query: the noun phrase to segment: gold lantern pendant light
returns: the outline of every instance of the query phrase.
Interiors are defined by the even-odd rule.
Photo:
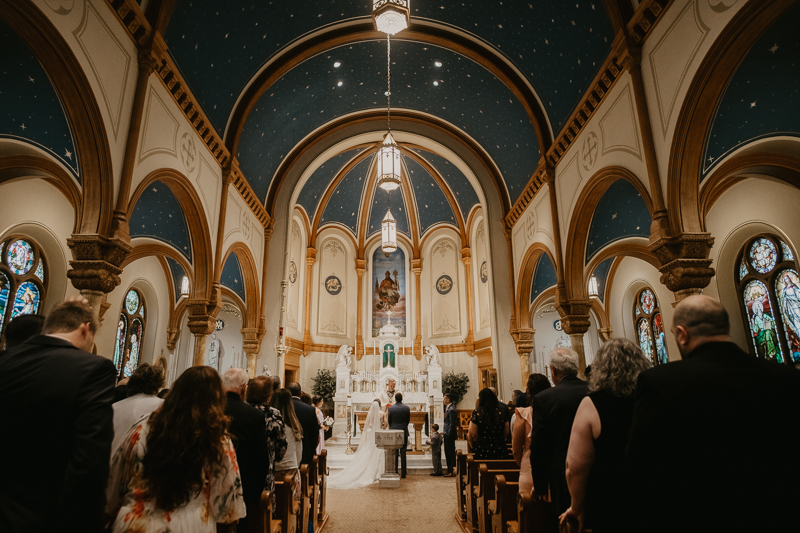
[[[397,223],[391,213],[390,209],[388,209],[386,214],[381,222],[382,236],[382,249],[388,257],[389,254],[397,250]]]
[[[391,85],[390,67],[391,63],[390,56],[390,35],[387,35],[387,132],[377,154],[377,186],[384,190],[388,193],[400,187],[401,181],[401,157],[399,149],[391,134],[390,111]]]

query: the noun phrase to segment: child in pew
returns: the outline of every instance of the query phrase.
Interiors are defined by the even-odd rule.
[[[431,447],[431,451],[433,466],[433,473],[429,474],[432,476],[443,476],[441,461],[441,449],[443,441],[443,435],[439,431],[439,424],[433,424],[431,434],[429,441]]]

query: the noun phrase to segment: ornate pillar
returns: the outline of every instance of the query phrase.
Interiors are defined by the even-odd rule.
[[[243,328],[240,330],[243,340],[243,350],[246,356],[246,369],[250,378],[254,378],[256,375],[256,371],[257,357],[261,347],[261,342],[259,336],[259,328]]]
[[[519,329],[512,333],[514,339],[516,350],[520,358],[521,382],[523,388],[525,387],[530,370],[530,354],[534,347],[534,340],[535,330],[532,328],[526,328],[524,329]]]
[[[411,263],[412,271],[415,276],[415,288],[416,300],[415,304],[416,316],[416,334],[414,340],[414,352],[417,360],[421,360],[422,354],[421,316],[421,290],[420,279],[422,268],[422,258],[412,259]]]
[[[674,237],[668,237],[660,239],[650,245],[649,249],[658,259],[661,265],[659,269],[661,273],[660,282],[675,294],[675,305],[688,296],[695,294],[701,294],[703,289],[708,285],[715,274],[715,269],[710,267],[712,261],[708,258],[714,239],[709,233],[685,233]]]
[[[206,337],[213,332],[216,324],[216,318],[221,306],[219,304],[217,299],[211,300],[205,300],[197,299],[187,301],[188,317],[188,327],[194,336],[195,340],[193,356],[193,366],[205,365]]]
[[[602,343],[608,342],[613,336],[613,329],[609,327],[610,328],[598,328],[598,334],[599,338]]]
[[[474,337],[473,318],[474,310],[472,292],[473,288],[471,278],[471,251],[469,247],[461,248],[461,259],[465,267],[466,275],[466,285],[468,316],[468,333],[465,342],[468,353],[472,356],[474,356]]]
[[[590,327],[589,314],[591,304],[591,300],[573,300],[566,302],[560,302],[557,297],[556,306],[561,316],[562,330],[570,336],[572,348],[578,355],[579,359],[579,371],[578,376],[583,379],[585,378],[585,370],[586,364],[583,337]]]
[[[509,331],[514,332],[517,328],[517,303],[515,299],[516,292],[515,285],[514,265],[513,250],[511,238],[511,232],[509,228],[505,227],[503,229],[503,234],[506,242],[509,258],[509,275],[510,291],[512,302],[511,309],[510,326]]]
[[[366,260],[362,259],[356,259],[356,271],[358,276],[357,297],[357,319],[356,324],[357,328],[356,341],[356,360],[360,360],[365,354],[365,349],[363,335],[363,277],[366,272]]]
[[[313,265],[315,264],[317,251],[316,248],[308,247],[306,261],[307,266],[306,287],[305,321],[303,342],[304,346],[304,355],[307,355],[310,351],[313,343],[310,331],[311,303],[313,275]]]
[[[75,234],[68,239],[67,243],[73,255],[67,275],[75,288],[79,290],[82,296],[88,300],[96,316],[100,317],[104,294],[109,293],[120,284],[121,265],[133,248],[128,243],[121,239],[115,238],[111,239],[98,235],[79,235]]]

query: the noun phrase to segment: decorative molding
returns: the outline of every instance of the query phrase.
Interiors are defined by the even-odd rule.
[[[240,309],[236,306],[229,303],[223,303],[221,312],[231,314],[238,318],[242,317]]]
[[[539,319],[543,317],[543,316],[547,314],[556,313],[557,311],[553,304],[548,304],[541,307],[537,312],[534,319]]]
[[[483,309],[481,317],[481,328],[488,327],[490,326],[490,316],[489,307],[488,303],[484,303]]]
[[[450,323],[448,318],[445,313],[443,320],[441,324],[435,328],[435,332],[439,332],[443,333],[451,331],[455,331],[458,330],[458,327]]]
[[[485,237],[485,229],[484,222],[482,219],[481,222],[478,224],[478,228],[476,232],[476,241],[480,241],[484,239]]]
[[[332,238],[328,238],[323,245],[323,251],[328,250],[333,257],[336,257],[338,253],[346,254],[345,249],[338,239]]]
[[[447,238],[443,238],[436,242],[432,250],[431,254],[440,253],[443,259],[446,255],[448,250],[455,251],[455,245],[451,240]]]
[[[126,29],[130,37],[140,48],[146,46],[153,31],[138,3],[134,0],[105,0],[109,6],[116,14],[120,22]]]
[[[344,330],[337,325],[335,316],[331,314],[329,322],[325,325],[320,327],[319,330],[336,334],[343,334]]]

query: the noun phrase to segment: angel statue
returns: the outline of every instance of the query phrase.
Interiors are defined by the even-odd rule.
[[[346,345],[342,345],[339,350],[336,357],[336,364],[337,368],[351,368],[352,359],[351,355],[352,355],[353,348]]]
[[[262,375],[266,376],[267,377],[271,377],[272,375],[272,374],[267,365],[265,364],[262,369]]]
[[[430,345],[425,347],[427,366],[432,366],[436,367],[440,366],[439,356],[439,352],[438,348],[434,345]]]

